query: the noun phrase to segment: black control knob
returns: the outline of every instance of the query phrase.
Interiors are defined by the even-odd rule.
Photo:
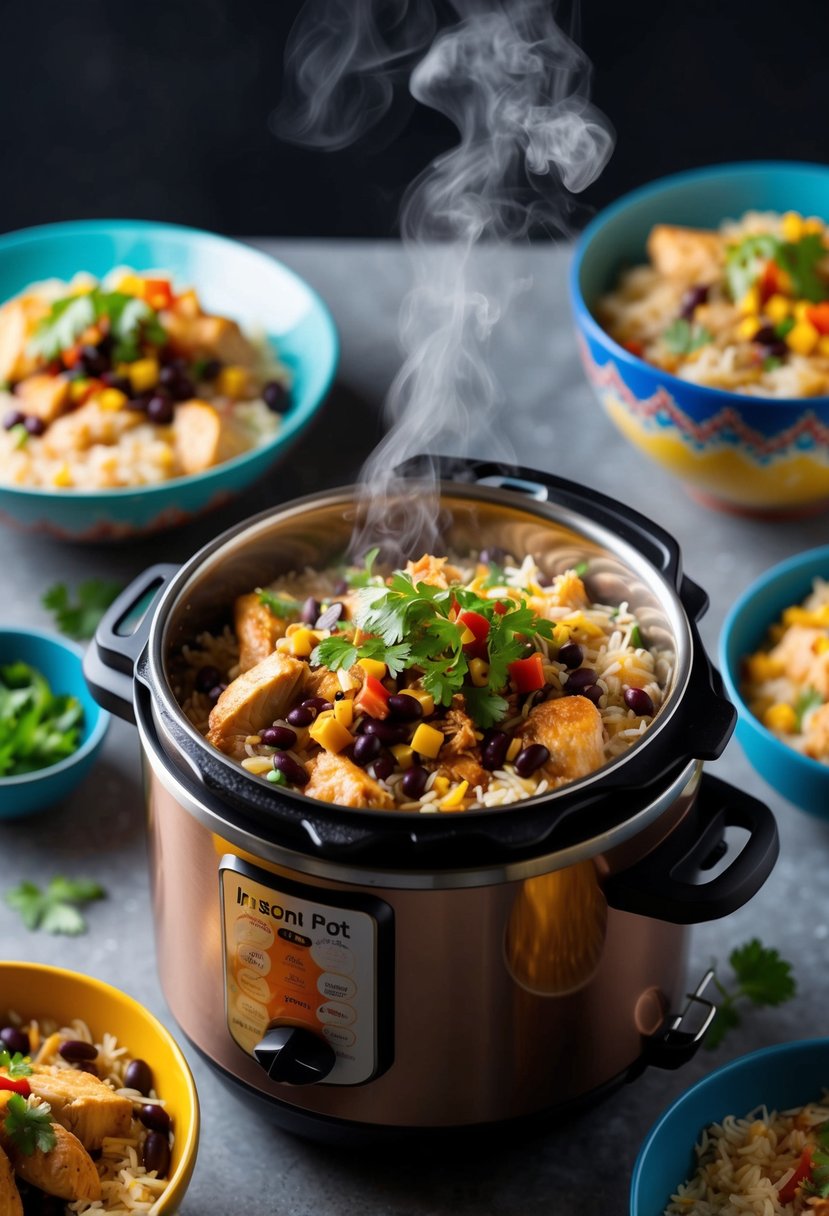
[[[283,1025],[270,1028],[261,1041],[254,1049],[254,1056],[273,1081],[293,1085],[306,1085],[320,1082],[330,1073],[336,1062],[336,1053],[329,1043],[312,1032],[300,1027]]]

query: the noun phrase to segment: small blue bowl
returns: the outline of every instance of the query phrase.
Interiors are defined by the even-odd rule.
[[[39,631],[0,626],[0,667],[16,661],[23,661],[38,670],[47,680],[54,694],[72,694],[82,703],[84,715],[80,745],[72,755],[49,767],[24,775],[0,778],[0,821],[20,817],[44,810],[68,796],[90,771],[102,746],[111,716],[97,704],[88,689],[82,671],[83,650],[70,642]]]
[[[776,790],[798,807],[821,818],[829,818],[829,766],[799,753],[782,742],[755,717],[743,700],[740,690],[740,662],[762,645],[768,629],[788,606],[800,604],[811,591],[812,580],[817,576],[829,580],[829,545],[804,552],[773,567],[752,584],[733,605],[724,623],[720,639],[720,665],[729,697],[739,709],[736,736],[756,771]]]
[[[195,287],[205,308],[237,320],[247,332],[263,331],[292,375],[291,406],[275,436],[251,450],[201,473],[143,487],[93,491],[0,486],[0,520],[74,541],[118,540],[179,525],[229,500],[263,475],[316,415],[332,381],[338,360],[338,340],[332,317],[316,293],[299,277],[272,257],[238,242],[191,228],[140,221],[103,221],[93,220],[41,226],[0,236],[0,302],[10,298],[34,282],[50,278],[69,279],[80,270],[100,277],[125,264],[138,271],[167,270],[177,284]]]
[[[768,516],[804,513],[829,503],[829,396],[791,399],[754,397],[693,384],[649,364],[623,348],[606,333],[592,315],[598,299],[614,286],[623,267],[646,262],[645,241],[657,222],[716,229],[725,218],[738,218],[748,210],[784,212],[794,210],[829,221],[829,166],[791,162],[760,162],[717,166],[669,176],[630,193],[602,211],[582,233],[569,279],[571,298],[584,368],[604,408],[622,433],[644,453],[684,481],[693,494],[710,505],[741,514]]]
[[[745,1055],[714,1071],[687,1090],[661,1115],[648,1134],[634,1167],[630,1197],[629,1216],[660,1216],[679,1185],[691,1177],[697,1169],[694,1146],[704,1128],[730,1114],[743,1117],[760,1104],[779,1111],[794,1108],[819,1099],[829,1080],[829,1039],[822,1038],[782,1044]]]

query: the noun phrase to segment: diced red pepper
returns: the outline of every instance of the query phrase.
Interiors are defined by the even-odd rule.
[[[143,291],[145,301],[155,310],[167,309],[173,304],[175,297],[169,280],[160,279],[145,279]]]
[[[823,335],[829,334],[829,302],[823,302],[811,306],[806,309],[806,316],[809,321],[817,331]]]
[[[511,606],[501,601],[497,601],[494,605],[494,611],[497,615],[502,616],[507,614],[511,610]]]
[[[780,269],[774,261],[771,260],[766,262],[764,270],[758,281],[758,286],[761,302],[764,303],[772,296],[781,292],[782,284]]]
[[[810,1178],[812,1170],[813,1145],[807,1145],[803,1150],[799,1161],[792,1176],[778,1192],[778,1199],[781,1204],[788,1204],[795,1198],[797,1190],[801,1183]]]
[[[517,691],[521,694],[529,693],[543,688],[545,682],[544,677],[542,656],[538,651],[525,659],[516,660],[509,664],[508,668],[510,676],[515,684]]]
[[[355,698],[355,706],[362,712],[374,718],[381,719],[388,717],[389,711],[388,701],[390,694],[379,680],[375,676],[367,675],[362,688]]]
[[[637,341],[632,340],[622,343],[623,348],[636,357],[642,357],[644,350],[643,344]]]
[[[61,359],[64,366],[68,369],[74,368],[80,357],[80,346],[74,346],[61,352]]]
[[[14,1079],[0,1072],[0,1090],[9,1090],[28,1098],[32,1090],[29,1083],[25,1077]]]
[[[474,636],[474,640],[465,644],[463,648],[465,653],[468,657],[485,659],[487,655],[486,639],[490,629],[490,622],[481,614],[472,610],[466,610],[459,613],[456,623],[463,629],[468,629]]]

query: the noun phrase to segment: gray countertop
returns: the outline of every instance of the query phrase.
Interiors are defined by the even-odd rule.
[[[317,1216],[322,1210],[338,1216],[482,1216],[626,1213],[629,1176],[641,1139],[660,1111],[691,1082],[730,1057],[775,1041],[827,1032],[829,910],[818,879],[829,847],[829,825],[801,814],[762,784],[733,740],[713,771],[770,803],[780,823],[783,852],[770,881],[751,903],[728,920],[694,929],[690,978],[699,977],[712,957],[725,958],[733,946],[756,934],[795,961],[800,993],[789,1006],[753,1012],[717,1053],[704,1052],[677,1073],[650,1071],[597,1108],[495,1153],[345,1152],[309,1144],[264,1125],[223,1087],[188,1044],[183,1044],[199,1087],[204,1118],[199,1163],[182,1211],[187,1216]],[[686,572],[709,591],[712,606],[701,628],[712,651],[729,604],[762,570],[784,557],[829,539],[826,516],[772,524],[716,514],[692,501],[672,479],[633,450],[604,416],[584,379],[576,352],[566,296],[567,248],[535,247],[489,252],[500,276],[527,279],[493,345],[493,361],[510,407],[502,412],[504,432],[519,461],[592,485],[659,521],[681,541]],[[399,362],[395,314],[410,277],[406,257],[395,243],[260,242],[309,281],[331,306],[342,340],[342,359],[336,384],[320,418],[264,482],[222,511],[179,531],[123,547],[75,547],[7,530],[0,531],[1,623],[51,625],[38,600],[51,582],[104,575],[125,581],[156,560],[183,560],[217,532],[269,504],[352,479],[381,432],[380,403]],[[80,790],[47,817],[0,826],[0,853],[7,884],[59,873],[96,876],[111,894],[89,911],[90,933],[74,940],[29,933],[0,901],[0,954],[5,958],[52,962],[89,972],[131,992],[175,1030],[157,982],[149,903],[138,745],[135,730],[116,720],[109,734],[100,764]],[[492,454],[493,435],[484,428],[472,441],[472,455]]]

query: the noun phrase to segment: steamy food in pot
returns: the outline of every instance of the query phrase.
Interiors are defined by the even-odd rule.
[[[156,1095],[151,1064],[130,1055],[108,1032],[96,1044],[87,1024],[78,1019],[63,1029],[48,1019],[26,1022],[10,1012],[0,1030],[0,1215],[5,1216],[50,1216],[100,1212],[122,1215],[139,1212],[154,1213],[167,1187],[172,1139],[172,1123],[163,1101]]]
[[[731,1115],[705,1129],[695,1150],[699,1164],[695,1174],[680,1186],[665,1209],[665,1216],[713,1216],[717,1213],[738,1212],[751,1216],[794,1216],[800,1212],[812,1216],[826,1216],[829,1212],[829,1107],[825,1098],[820,1102],[780,1113],[760,1107],[741,1118]]]
[[[247,337],[233,319],[205,312],[194,289],[176,289],[169,275],[113,271],[102,283],[84,274],[67,283],[52,281],[34,285],[0,308],[0,482],[18,486],[94,490],[146,485],[198,473],[236,457],[274,435],[289,404],[288,378],[266,341]]]
[[[790,212],[783,214],[749,212],[736,222],[726,221],[715,231],[660,224],[652,229],[646,246],[650,262],[624,271],[615,288],[598,302],[597,318],[614,339],[635,355],[688,381],[740,393],[777,397],[806,397],[829,394],[829,238],[823,221]]]
[[[547,581],[531,556],[518,563],[509,555],[483,552],[476,562],[455,564],[445,557],[427,555],[384,578],[373,572],[374,550],[361,570],[296,573],[236,599],[233,626],[220,635],[203,634],[183,652],[171,671],[174,690],[188,717],[212,745],[257,777],[342,806],[444,813],[515,802],[585,777],[638,741],[663,704],[671,660],[649,644],[628,605],[592,602],[579,565]]]
[[[829,763],[829,582],[815,578],[811,594],[800,604],[787,607],[769,630],[764,646],[743,660],[742,693],[752,713],[783,742],[800,752],[824,763]]]

